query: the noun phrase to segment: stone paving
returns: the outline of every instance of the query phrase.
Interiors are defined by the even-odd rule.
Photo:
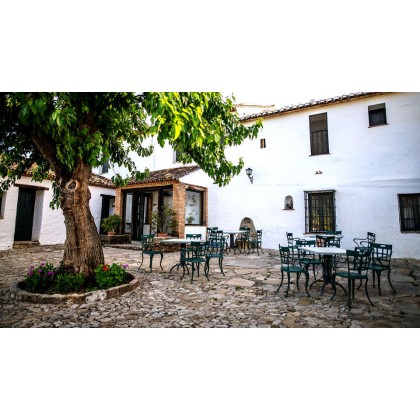
[[[117,327],[182,328],[276,327],[420,327],[420,260],[392,260],[391,280],[398,293],[393,295],[385,277],[381,282],[382,292],[381,298],[370,282],[370,295],[375,307],[370,306],[363,289],[357,290],[351,311],[346,306],[346,295],[338,288],[336,297],[331,301],[331,287],[326,287],[324,296],[320,296],[320,282],[313,286],[310,299],[303,290],[303,280],[299,281],[302,289],[297,291],[294,275],[289,297],[285,298],[285,284],[276,295],[275,291],[280,282],[278,251],[265,249],[264,253],[247,255],[230,253],[224,259],[225,278],[217,269],[217,261],[212,263],[208,282],[202,272],[191,285],[189,274],[181,280],[182,272],[175,269],[170,275],[169,270],[179,257],[179,252],[165,253],[161,272],[156,256],[152,274],[148,270],[148,256],[139,272],[140,254],[138,250],[113,247],[104,247],[106,263],[119,262],[129,264],[129,271],[140,278],[139,287],[117,298],[81,304],[36,304],[14,300],[10,288],[23,278],[29,266],[46,261],[58,264],[62,257],[63,250],[62,246],[46,246],[29,249],[0,251],[0,327]]]

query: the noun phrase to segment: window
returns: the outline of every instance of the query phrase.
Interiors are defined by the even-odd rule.
[[[186,198],[185,219],[185,223],[189,225],[203,225],[203,213],[202,209],[203,197],[203,193],[189,190],[186,190]]]
[[[327,113],[318,114],[309,116],[310,130],[311,155],[329,154],[328,136],[327,117]]]
[[[368,107],[369,119],[369,126],[374,126],[387,124],[386,115],[385,103],[374,105]]]
[[[267,139],[264,138],[260,139],[260,148],[266,148],[266,140]]]
[[[173,163],[176,163],[181,162],[180,156],[180,152],[175,150],[173,152]]]
[[[420,231],[420,194],[398,194],[399,200],[400,224],[401,232],[416,232]]]
[[[328,191],[321,191],[305,192],[305,228],[307,233],[318,233],[328,231],[336,231],[335,200],[335,193],[332,189]]]
[[[3,206],[5,201],[4,197],[5,193],[0,191],[0,218],[2,218],[4,213],[4,209]]]
[[[101,166],[101,170],[100,173],[103,174],[108,173],[109,167],[109,160],[108,160]]]

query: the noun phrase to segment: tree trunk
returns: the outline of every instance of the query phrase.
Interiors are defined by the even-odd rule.
[[[91,174],[91,168],[84,161],[79,161],[71,176],[63,176],[56,181],[60,189],[60,206],[64,214],[66,229],[66,239],[63,259],[64,271],[76,273],[82,273],[85,277],[93,279],[94,275],[93,271],[99,265],[104,263],[104,257],[100,237],[90,210],[89,202],[91,197],[89,186],[89,181]]]

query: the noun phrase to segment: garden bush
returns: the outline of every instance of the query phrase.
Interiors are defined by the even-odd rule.
[[[76,274],[64,273],[58,273],[54,282],[53,286],[53,290],[57,293],[68,293],[81,291],[85,286],[85,280],[84,276],[80,273]]]
[[[37,267],[31,266],[28,271],[24,278],[24,286],[25,290],[34,293],[43,293],[51,288],[55,274],[56,274],[56,268],[50,263],[42,263]]]
[[[123,283],[126,277],[125,269],[128,265],[122,265],[114,263],[111,265],[107,264],[99,265],[97,269],[94,270],[95,274],[96,282],[100,289],[103,289],[119,285]]]

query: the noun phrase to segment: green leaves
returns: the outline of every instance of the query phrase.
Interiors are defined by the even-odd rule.
[[[262,125],[260,121],[253,125],[245,126],[240,123],[238,114],[232,111],[234,104],[232,99],[223,97],[218,92],[151,92],[139,94],[127,93],[78,93],[53,92],[49,93],[0,93],[0,154],[9,157],[0,162],[0,174],[4,177],[6,165],[17,164],[7,175],[12,178],[19,176],[35,162],[41,167],[36,173],[37,181],[46,177],[50,168],[58,174],[71,174],[81,160],[93,168],[108,160],[117,165],[126,167],[135,179],[143,179],[146,173],[139,171],[129,153],[134,152],[141,156],[148,156],[154,151],[152,146],[142,144],[145,139],[154,136],[161,147],[167,142],[179,152],[183,163],[194,161],[220,185],[226,185],[234,175],[238,174],[243,166],[242,159],[235,163],[228,161],[225,155],[225,148],[240,144],[246,138],[255,138]],[[125,182],[121,176],[116,175],[114,179],[119,186]],[[1,180],[1,187],[7,188],[11,185]]]

